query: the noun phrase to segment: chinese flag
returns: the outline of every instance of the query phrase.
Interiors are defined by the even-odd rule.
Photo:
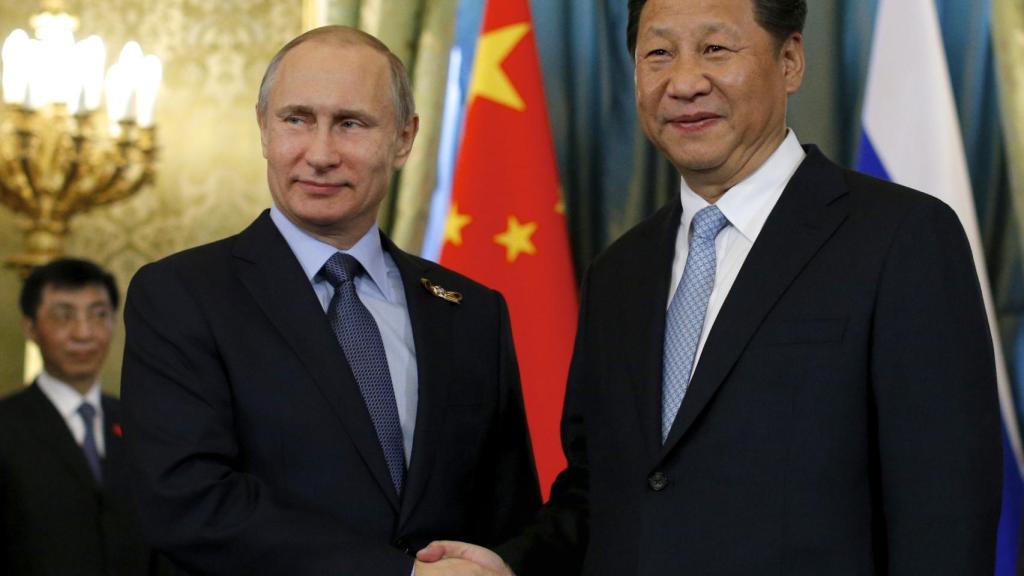
[[[464,134],[456,164],[450,208],[440,262],[502,292],[508,301],[532,441],[545,498],[552,480],[566,465],[560,448],[559,422],[576,321],[577,296],[560,190],[528,0],[503,0],[487,2],[469,89]]]

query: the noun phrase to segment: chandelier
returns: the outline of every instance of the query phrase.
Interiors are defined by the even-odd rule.
[[[161,61],[153,55],[144,55],[138,43],[131,41],[122,48],[117,62],[106,68],[106,47],[95,34],[76,42],[73,36],[79,21],[64,10],[61,0],[43,1],[43,11],[30,19],[35,38],[19,28],[9,35],[0,50],[3,107],[0,111],[0,204],[15,212],[25,232],[23,253],[5,259],[7,265],[23,273],[62,254],[69,221],[76,214],[129,197],[154,179],[155,143],[154,106],[162,75]]]

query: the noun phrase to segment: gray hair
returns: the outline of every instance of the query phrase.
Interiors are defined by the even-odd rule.
[[[267,112],[269,94],[276,77],[282,59],[292,49],[301,44],[311,40],[323,40],[343,45],[362,45],[373,49],[385,56],[389,64],[390,80],[398,130],[404,128],[412,119],[415,113],[415,107],[410,80],[404,64],[385,44],[375,37],[358,29],[337,25],[329,25],[310,30],[291,40],[278,51],[269,63],[260,85],[257,104],[257,112],[262,118]]]

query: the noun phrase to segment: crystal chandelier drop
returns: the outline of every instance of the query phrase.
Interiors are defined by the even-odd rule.
[[[43,11],[30,19],[35,38],[18,28],[7,37],[1,51],[3,107],[0,111],[0,204],[15,212],[25,229],[24,253],[6,258],[6,264],[22,272],[62,254],[69,221],[76,214],[128,197],[153,180],[156,145],[153,113],[162,75],[161,61],[153,55],[144,55],[138,43],[129,41],[122,49],[117,62],[106,68],[106,48],[100,37],[93,35],[76,42],[73,36],[79,21],[64,10],[61,1],[43,1]]]

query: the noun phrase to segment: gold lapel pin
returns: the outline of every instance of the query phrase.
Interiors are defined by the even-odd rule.
[[[459,292],[448,290],[438,285],[434,284],[426,278],[421,278],[420,281],[424,288],[434,296],[455,304],[460,304],[464,296]]]

